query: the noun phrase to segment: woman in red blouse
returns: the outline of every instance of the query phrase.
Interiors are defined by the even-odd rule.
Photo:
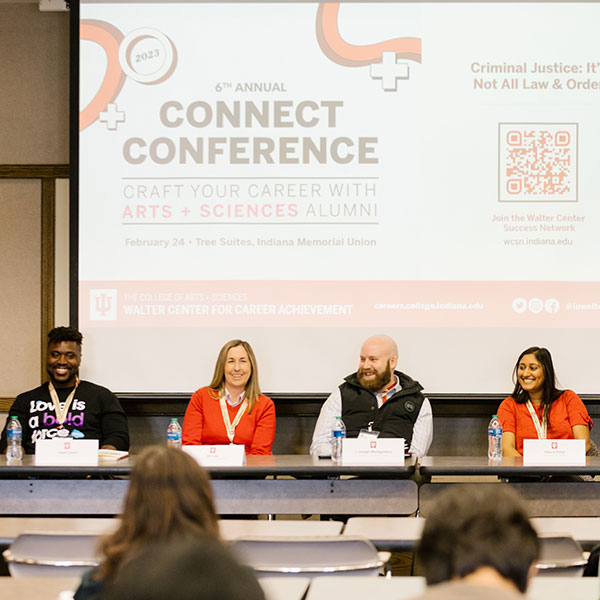
[[[571,390],[557,390],[554,369],[550,352],[545,348],[531,347],[521,353],[514,368],[513,375],[515,386],[512,396],[505,399],[498,408],[498,415],[503,427],[503,456],[519,456],[523,454],[523,439],[586,439],[586,453],[590,448],[590,431],[593,423],[581,399]]]
[[[244,444],[246,454],[271,454],[275,431],[275,408],[271,399],[261,394],[259,386],[257,364],[254,353],[249,343],[241,340],[231,340],[224,345],[218,356],[212,381],[209,385],[196,391],[191,398],[184,417],[182,443],[189,445]]]

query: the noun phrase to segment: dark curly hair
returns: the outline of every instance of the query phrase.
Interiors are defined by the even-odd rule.
[[[530,567],[539,555],[539,543],[537,535],[529,521],[523,501],[507,484],[460,484],[440,493],[427,519],[417,551],[417,557],[424,570],[428,585],[445,582],[455,578],[463,578],[483,567],[491,567],[504,578],[512,582],[523,594],[527,587]]]
[[[69,341],[77,343],[78,346],[81,347],[83,339],[82,333],[72,327],[61,326],[53,328],[47,335],[48,341],[48,346],[65,341]]]

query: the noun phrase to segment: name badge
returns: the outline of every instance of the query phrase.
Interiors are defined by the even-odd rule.
[[[34,461],[36,466],[98,466],[98,461],[99,441],[89,439],[83,440],[79,440],[68,438],[54,438],[47,440],[38,440],[35,445],[35,459]]]
[[[342,465],[359,465],[363,464],[384,465],[389,464],[403,466],[405,457],[405,442],[404,438],[354,438],[350,439],[346,438],[343,440],[342,453]]]
[[[246,464],[245,445],[229,444],[227,445],[186,445],[182,446],[182,450],[190,455],[202,466],[243,466]]]
[[[557,465],[572,466],[586,466],[586,459],[585,440],[581,439],[525,439],[523,442],[523,466],[553,466]]]

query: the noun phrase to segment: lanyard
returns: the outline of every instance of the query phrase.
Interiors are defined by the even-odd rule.
[[[376,396],[378,398],[378,402],[379,408],[391,397],[398,391],[402,389],[397,376],[395,376],[395,382],[389,386],[382,392],[377,393]]]
[[[545,415],[543,415],[541,425],[537,413],[529,399],[526,404],[533,421],[535,427],[538,435],[538,439],[546,439],[547,435],[547,423]]]
[[[249,402],[245,398],[240,406],[234,419],[233,424],[230,420],[229,416],[229,412],[224,397],[221,397],[219,401],[223,418],[230,444],[233,444],[234,434],[235,436],[235,430],[247,408]]]
[[[70,393],[66,399],[62,408],[60,405],[61,404],[56,391],[51,381],[50,380],[48,388],[54,406],[57,422],[61,428],[68,414],[68,411],[73,400],[79,383],[79,378],[77,377],[74,389]]]

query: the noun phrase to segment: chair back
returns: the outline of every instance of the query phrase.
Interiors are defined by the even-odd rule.
[[[537,576],[581,576],[584,568],[587,563],[580,544],[569,535],[540,535],[540,555],[536,564],[538,571]]]
[[[79,577],[87,570],[99,564],[100,557],[98,550],[99,535],[95,534],[32,533],[23,533],[17,537],[7,550],[3,551],[3,556],[8,565],[10,574],[14,577]]]
[[[231,544],[232,550],[241,562],[253,568],[258,576],[274,576],[291,575],[311,578],[320,575],[377,575],[385,562],[371,542],[365,538],[354,536],[334,537],[247,537],[234,540]]]

